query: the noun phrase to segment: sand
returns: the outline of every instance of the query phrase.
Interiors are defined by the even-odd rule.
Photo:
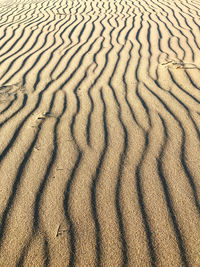
[[[57,267],[70,266],[103,266],[107,267],[129,266],[134,267],[161,266],[200,266],[200,81],[200,2],[196,0],[70,0],[66,1],[62,0],[0,0],[0,201],[0,267],[21,266],[53,266]]]

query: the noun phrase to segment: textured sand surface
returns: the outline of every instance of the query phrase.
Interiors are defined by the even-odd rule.
[[[58,267],[69,266],[99,266],[108,267],[129,266],[134,267],[161,266],[200,266],[200,0],[55,0],[13,0],[4,1],[0,0],[0,267],[23,266],[29,267],[52,266]]]

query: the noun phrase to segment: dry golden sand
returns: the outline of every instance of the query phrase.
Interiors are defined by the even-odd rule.
[[[196,0],[18,0],[4,1],[0,0],[0,267],[9,266],[53,266],[57,267],[70,266],[129,266],[133,267],[160,266],[200,266],[200,70],[200,2]]]

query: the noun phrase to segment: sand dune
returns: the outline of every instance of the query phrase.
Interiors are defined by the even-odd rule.
[[[114,1],[94,0],[66,1],[28,0],[0,1],[0,197],[0,266],[159,266],[200,266],[200,111],[200,1],[184,0],[120,0]]]

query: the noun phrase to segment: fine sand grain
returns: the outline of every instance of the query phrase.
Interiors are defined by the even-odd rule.
[[[200,266],[200,1],[194,0],[17,0],[0,0],[0,267],[24,266],[29,267],[51,266],[56,267],[72,266],[91,267],[95,266],[110,267],[126,266],[135,267],[159,266],[163,267]]]

